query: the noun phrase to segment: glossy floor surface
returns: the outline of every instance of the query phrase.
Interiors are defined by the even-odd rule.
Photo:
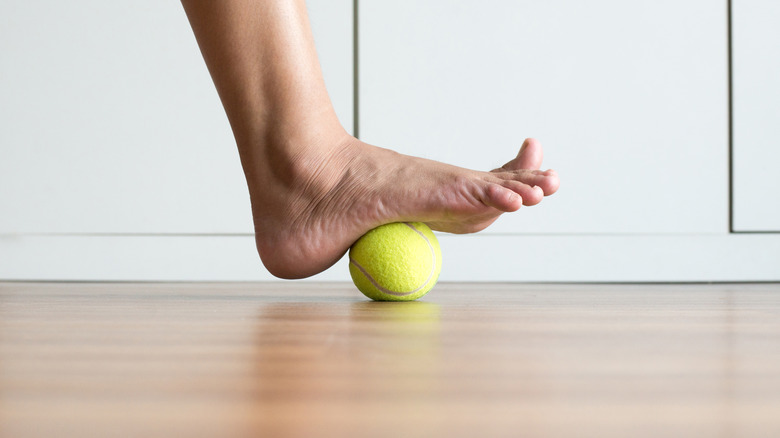
[[[575,285],[441,284],[420,301],[408,303],[370,303],[349,284],[288,282],[247,284],[200,284],[0,283],[0,437],[307,437],[311,436],[366,437],[515,437],[780,437],[780,285]]]

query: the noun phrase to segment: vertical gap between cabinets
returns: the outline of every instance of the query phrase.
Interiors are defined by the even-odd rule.
[[[729,162],[728,175],[728,195],[729,233],[735,233],[734,220],[734,137],[733,80],[733,16],[732,0],[727,0],[727,55],[728,71],[727,75],[728,89],[728,158]]]

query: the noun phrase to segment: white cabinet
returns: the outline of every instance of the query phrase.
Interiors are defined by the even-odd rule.
[[[780,233],[744,234],[729,231],[728,27],[726,0],[590,1],[363,0],[359,2],[359,125],[361,138],[378,145],[471,168],[491,169],[512,158],[524,137],[538,137],[546,147],[546,165],[561,172],[560,192],[536,207],[505,216],[484,233],[465,236],[439,235],[444,255],[443,281],[779,281]],[[268,280],[254,249],[248,196],[230,129],[180,4],[147,0],[128,3],[88,0],[73,4],[48,0],[9,0],[0,6],[0,279],[91,280]],[[778,230],[780,187],[776,170],[778,126],[778,6],[770,0],[734,0],[734,213],[736,230]],[[308,0],[309,13],[329,93],[345,128],[353,126],[353,0]],[[350,280],[344,260],[314,280]]]
[[[780,231],[780,2],[773,0],[732,0],[733,73],[734,209],[734,230],[739,231]]]
[[[728,132],[727,11],[725,4],[704,0],[644,2],[607,0],[499,1],[361,1],[359,10],[360,134],[364,141],[470,168],[491,169],[513,157],[525,136],[541,139],[546,151],[545,166],[557,169],[561,176],[560,192],[537,207],[502,217],[487,233],[720,233],[728,230]]]
[[[180,2],[147,0],[124,2],[93,0],[74,3],[45,0],[0,2],[0,50],[3,54],[0,87],[0,207],[0,233],[122,233],[165,234],[252,233],[252,226],[248,194],[231,131]],[[311,0],[311,19],[330,94],[344,126],[352,127],[352,1]]]

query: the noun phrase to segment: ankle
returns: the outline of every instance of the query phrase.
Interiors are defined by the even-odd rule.
[[[328,164],[334,160],[345,159],[345,152],[351,149],[349,145],[358,141],[338,124],[322,125],[318,128],[301,123],[296,130],[291,126],[280,125],[238,143],[242,166],[251,190],[256,187],[270,188],[280,184],[286,187],[298,186],[301,182],[314,178],[314,173],[325,171]]]
[[[234,135],[245,171],[264,163],[283,165],[288,161],[307,153],[316,150],[322,153],[328,148],[345,142],[347,138],[352,138],[341,125],[332,109],[328,111],[308,111],[288,116],[266,117],[245,125],[250,126],[233,126]]]

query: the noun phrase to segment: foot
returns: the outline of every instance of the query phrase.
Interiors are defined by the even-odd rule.
[[[516,211],[523,205],[534,205],[558,189],[559,179],[553,170],[541,171],[542,151],[540,144],[531,138],[526,140],[516,158],[492,172],[481,172],[405,155],[370,145],[345,134],[326,142],[291,146],[289,142],[280,148],[266,147],[268,151],[285,151],[275,154],[267,151],[261,160],[242,158],[249,185],[258,251],[265,266],[273,275],[283,278],[303,278],[322,272],[339,260],[353,243],[367,231],[382,224],[399,221],[418,221],[427,223],[432,229],[455,233],[472,233],[484,229],[496,220],[502,213]]]

